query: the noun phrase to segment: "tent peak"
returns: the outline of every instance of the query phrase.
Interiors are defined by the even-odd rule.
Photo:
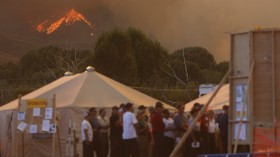
[[[64,76],[72,76],[74,74],[72,72],[68,71],[64,73]]]
[[[95,68],[91,66],[88,66],[86,69],[87,72],[94,72],[95,70]]]

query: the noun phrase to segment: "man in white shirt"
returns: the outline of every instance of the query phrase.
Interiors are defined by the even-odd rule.
[[[137,120],[135,115],[133,112],[133,104],[131,103],[127,103],[125,107],[126,109],[126,111],[123,116],[123,132],[122,136],[124,141],[124,157],[138,157],[138,149],[137,136],[135,126],[136,128]]]
[[[93,157],[92,144],[93,135],[93,131],[91,126],[89,122],[91,120],[92,116],[91,112],[90,114],[89,112],[85,117],[83,121],[82,120],[82,125],[81,129],[82,128],[81,132],[82,136],[83,150],[83,157]]]
[[[174,121],[170,116],[170,112],[166,109],[164,109],[163,112],[163,122],[165,125],[165,129],[164,136],[165,140],[164,141],[164,148],[163,146],[164,152],[164,157],[169,157],[173,150],[175,145],[175,135],[174,130],[175,132],[175,126]]]

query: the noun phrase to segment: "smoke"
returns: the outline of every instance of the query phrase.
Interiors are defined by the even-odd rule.
[[[217,61],[225,60],[229,60],[230,49],[229,46],[229,36],[231,32],[235,32],[252,30],[259,26],[262,28],[272,28],[279,27],[280,23],[278,16],[280,12],[280,0],[198,0],[107,0],[49,0],[45,1],[41,0],[27,0],[23,1],[15,0],[0,0],[0,20],[5,22],[0,22],[0,29],[10,32],[25,32],[25,34],[30,31],[30,27],[35,25],[50,17],[54,18],[59,17],[71,8],[74,8],[83,14],[90,21],[95,25],[96,31],[100,32],[105,31],[114,27],[125,28],[132,26],[140,29],[151,38],[158,41],[171,52],[175,50],[188,46],[202,46],[209,50],[215,57]]]
[[[167,0],[163,1],[159,0],[144,0],[140,1],[132,0],[123,0],[119,2],[111,0],[109,5],[115,16],[119,16],[121,20],[119,24],[125,26],[133,25],[139,28],[161,42],[171,52],[177,49],[189,46],[202,46],[208,49],[215,57],[218,61],[225,60],[229,60],[230,48],[229,49],[230,37],[230,32],[248,31],[254,29],[258,26],[262,28],[270,27],[279,27],[280,23],[278,19],[280,2],[279,0],[226,0]]]

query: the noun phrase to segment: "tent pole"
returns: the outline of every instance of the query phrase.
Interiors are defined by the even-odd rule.
[[[61,145],[60,140],[60,135],[59,126],[57,124],[57,130],[58,140],[59,144],[58,142],[59,146],[59,149],[60,157],[62,157]]]
[[[21,135],[22,133],[22,156],[24,157],[24,133],[22,131]]]
[[[73,132],[74,140],[74,146],[73,144],[74,148],[73,150],[74,152],[74,157],[78,157],[77,152],[77,143],[76,136],[76,132],[75,128]]]
[[[56,107],[55,109],[56,105],[55,102],[56,104],[56,96],[54,93],[53,98],[53,117],[52,117],[54,122],[55,128],[56,126],[55,122],[56,124]],[[52,150],[53,152],[52,153],[52,157],[55,157],[55,136],[53,133],[52,138],[52,148],[53,146]]]
[[[231,68],[229,68],[228,72],[225,74],[222,80],[219,84],[217,88],[214,92],[213,94],[207,102],[203,107],[197,116],[189,127],[187,131],[184,134],[180,141],[176,146],[172,152],[170,156],[171,157],[176,157],[179,151],[183,145],[185,141],[195,126],[196,123],[204,113],[216,95],[222,86],[226,81],[226,80],[228,77],[231,71]]]
[[[16,148],[15,157],[18,157],[18,150],[19,150],[18,146],[19,136],[17,132],[17,129],[15,129],[15,135],[16,133],[15,140],[15,146]],[[16,113],[18,114],[20,107],[21,95],[19,95],[18,98],[18,103],[17,112]],[[15,123],[16,127],[14,128],[17,128],[17,119],[15,120],[16,122]]]

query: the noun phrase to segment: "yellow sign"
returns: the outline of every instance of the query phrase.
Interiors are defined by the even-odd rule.
[[[47,100],[43,99],[29,99],[31,100],[27,100],[28,106],[27,104],[28,108],[45,108],[47,105]]]

